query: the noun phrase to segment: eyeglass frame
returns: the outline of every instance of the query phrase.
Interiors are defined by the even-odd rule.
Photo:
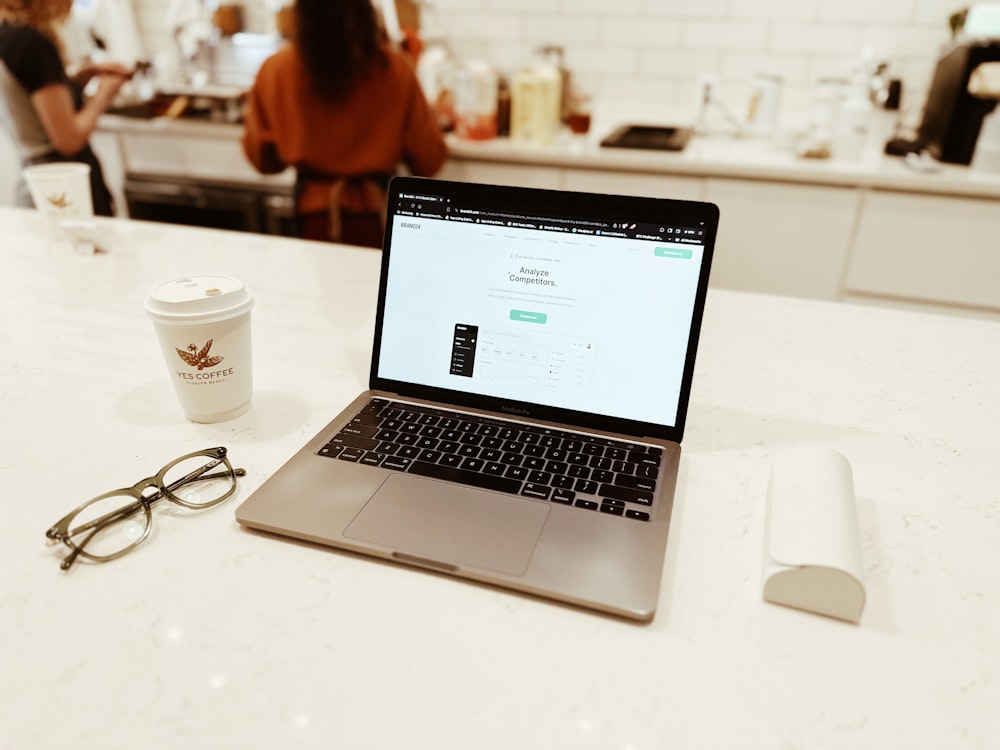
[[[227,456],[227,448],[220,446],[183,455],[166,464],[154,475],[142,479],[131,486],[104,493],[83,503],[60,519],[45,532],[50,544],[61,542],[71,549],[71,553],[59,564],[62,570],[67,571],[80,556],[99,563],[117,559],[132,551],[148,538],[152,527],[152,505],[165,497],[178,505],[194,510],[204,510],[218,505],[233,495],[237,488],[236,478],[246,476],[245,468],[234,469]],[[145,527],[141,536],[119,551],[108,555],[98,555],[86,552],[85,547],[95,534],[140,512],[144,513]],[[218,498],[206,503],[190,503],[175,495],[174,491],[192,482],[219,478],[231,475],[233,482],[231,488]],[[115,496],[132,496],[137,501],[88,522],[74,529],[69,528],[72,521],[87,508],[96,503]],[[186,474],[168,485],[164,484],[166,474],[178,464],[202,455],[211,460],[203,466]],[[228,470],[205,476],[204,474],[223,463]],[[73,539],[86,531],[90,531],[79,545]],[[142,493],[149,488],[156,488],[156,492],[148,496]]]

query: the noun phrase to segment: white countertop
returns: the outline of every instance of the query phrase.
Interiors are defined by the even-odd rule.
[[[600,147],[599,142],[609,131],[596,131],[584,139],[575,140],[563,133],[555,142],[544,146],[521,143],[504,138],[482,141],[472,141],[448,137],[451,158],[456,159],[659,174],[775,181],[989,198],[1000,198],[1000,174],[987,174],[964,166],[935,163],[936,172],[925,172],[912,169],[903,158],[886,156],[876,151],[867,151],[857,159],[811,159],[796,157],[790,138],[775,140],[726,135],[694,136],[682,152]]]
[[[83,257],[46,243],[34,212],[0,208],[3,273],[0,277],[0,463],[3,521],[0,525],[0,747],[6,748],[565,748],[994,748],[1000,739],[1000,565],[1000,477],[996,373],[1000,370],[1000,324],[838,304],[710,290],[658,614],[644,626],[438,575],[242,531],[233,520],[234,507],[366,385],[379,252],[259,236],[114,220],[102,221],[110,252]],[[786,447],[833,446],[853,464],[868,602],[858,627],[762,602],[760,580],[766,487],[772,458]],[[154,283],[200,271],[242,277],[257,297],[253,317],[256,394],[253,410],[228,424],[186,423],[178,410],[142,300]],[[234,464],[248,469],[236,498],[207,515],[183,519],[157,507],[152,539],[122,560],[62,572],[43,531],[82,500],[147,476],[178,454],[215,445],[228,445]]]
[[[451,135],[447,139],[451,158],[457,161],[481,161],[528,165],[690,176],[762,180],[961,196],[1000,200],[1000,173],[985,173],[960,165],[940,164],[935,172],[918,171],[908,166],[904,159],[869,150],[858,159],[804,159],[794,155],[794,138],[787,134],[776,140],[725,135],[695,136],[682,152],[672,152],[600,147],[599,140],[614,128],[606,126],[593,129],[586,138],[574,139],[564,132],[550,145],[534,145],[501,138],[485,141],[470,141]],[[238,142],[243,130],[241,125],[160,117],[148,120],[106,114],[99,123],[102,130],[119,134],[206,139]],[[247,165],[239,164],[229,168],[242,174]],[[275,175],[264,178],[252,174],[252,178],[276,182]]]

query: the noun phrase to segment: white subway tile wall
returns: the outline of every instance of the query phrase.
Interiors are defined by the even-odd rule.
[[[630,117],[693,109],[701,78],[717,77],[716,91],[720,100],[736,114],[741,114],[749,100],[755,74],[781,75],[784,82],[782,97],[783,122],[795,124],[807,111],[816,82],[823,77],[847,77],[867,52],[890,63],[889,73],[904,80],[904,109],[918,117],[940,46],[949,40],[948,16],[965,3],[961,0],[424,0],[421,4],[426,41],[445,45],[457,60],[486,59],[508,75],[531,60],[534,50],[545,43],[563,46],[566,66],[596,97],[598,111]],[[171,42],[164,20],[170,0],[134,0],[138,21],[148,51],[153,55]],[[273,0],[243,0],[249,29],[267,29]]]

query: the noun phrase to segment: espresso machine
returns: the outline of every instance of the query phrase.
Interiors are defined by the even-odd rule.
[[[945,49],[938,61],[928,94],[922,121],[917,133],[917,145],[942,162],[967,165],[971,162],[984,118],[993,111],[1000,96],[1000,91],[988,85],[976,85],[977,70],[985,65],[984,72],[1000,62],[1000,39],[986,39],[981,38],[962,41]]]

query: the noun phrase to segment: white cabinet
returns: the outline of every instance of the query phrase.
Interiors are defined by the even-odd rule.
[[[572,168],[563,170],[562,179],[562,189],[577,191],[691,200],[702,200],[704,189],[704,181],[700,178],[678,176]]]
[[[559,188],[561,180],[561,171],[558,167],[537,166],[513,163],[481,162],[451,159],[435,177],[441,179],[465,182],[551,189]]]
[[[848,293],[1000,310],[1000,202],[994,200],[894,193],[873,190],[864,197],[864,207],[846,278],[846,289]]]
[[[831,300],[838,299],[861,197],[856,189],[848,188],[741,180],[706,179],[705,199],[720,207],[720,225],[711,274],[711,284],[720,287]]]

